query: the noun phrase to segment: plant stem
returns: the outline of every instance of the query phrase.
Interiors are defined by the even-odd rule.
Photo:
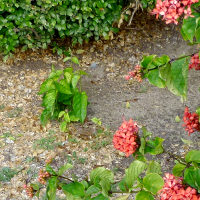
[[[185,55],[177,58],[175,58],[170,59],[170,61],[168,63],[171,63],[175,61],[176,60],[184,58],[191,56],[192,56],[197,53],[199,52],[196,52],[189,55]],[[156,68],[148,69],[148,72],[153,70],[156,69],[157,69],[166,65],[167,63],[161,65],[154,67]]]
[[[62,176],[57,176],[60,178],[65,179],[71,182],[75,182],[74,181],[66,177]]]
[[[184,159],[179,156],[174,154],[170,152],[165,151],[164,153],[166,153],[172,158],[176,160],[178,160],[178,162],[184,165],[188,165],[187,164]]]

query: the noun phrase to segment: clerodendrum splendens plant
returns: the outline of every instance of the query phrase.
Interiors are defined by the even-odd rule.
[[[66,177],[63,174],[72,168],[71,164],[67,163],[56,170],[52,168],[50,164],[53,160],[48,160],[45,169],[41,169],[39,173],[38,182],[24,185],[29,197],[37,196],[39,199],[40,190],[46,187],[46,193],[44,199],[55,200],[56,198],[56,189],[61,190],[66,195],[66,199],[91,200],[108,200],[113,197],[114,199],[123,200],[128,199],[131,194],[135,193],[135,200],[151,200],[155,199],[168,200],[172,199],[175,200],[200,200],[200,179],[200,151],[194,150],[190,151],[182,158],[169,152],[164,152],[162,144],[164,139],[157,137],[152,137],[152,133],[148,132],[143,126],[142,130],[142,134],[139,138],[139,130],[136,122],[131,119],[128,121],[124,121],[114,135],[113,142],[115,148],[123,152],[128,156],[133,155],[134,160],[126,170],[123,178],[119,181],[115,181],[113,172],[107,169],[100,167],[93,169],[85,180],[80,181]],[[166,173],[164,178],[161,177],[161,166],[159,162],[155,160],[148,160],[145,155],[149,154],[155,156],[164,153],[168,153],[172,158],[176,159],[176,163],[173,169],[173,174]]]
[[[143,126],[141,135],[139,136],[138,124],[131,119],[128,121],[124,121],[114,135],[113,142],[115,148],[123,152],[128,156],[133,155],[134,160],[131,164],[125,171],[124,177],[119,181],[115,181],[113,172],[107,169],[100,167],[93,169],[85,180],[79,181],[64,176],[65,172],[73,167],[68,163],[55,170],[50,165],[51,161],[48,161],[45,169],[40,170],[39,174],[38,183],[26,183],[25,187],[27,194],[31,197],[35,196],[39,197],[41,188],[46,188],[45,199],[56,200],[56,190],[62,190],[68,200],[73,200],[107,200],[111,199],[125,200],[129,198],[131,194],[135,193],[135,200],[151,200],[155,199],[166,200],[200,200],[200,150],[192,150],[186,153],[184,158],[169,152],[164,151],[162,144],[164,139],[157,137],[152,137],[152,133],[148,132]],[[171,60],[168,55],[164,55],[159,57],[155,55],[145,56],[139,65],[137,65],[133,71],[129,73],[126,79],[134,78],[141,83],[143,78],[147,78],[150,83],[160,88],[167,88],[174,94],[180,96],[182,100],[186,100],[187,96],[187,82],[189,69],[200,70],[200,54],[198,50],[192,54]],[[193,44],[200,44],[200,4],[199,0],[158,0],[155,9],[151,12],[166,21],[166,23],[173,23],[177,24],[180,20],[180,17],[184,16],[181,32],[183,38]],[[175,165],[172,170],[173,174],[167,173],[162,179],[161,174],[161,166],[159,162],[155,160],[148,160],[146,156],[148,154],[155,156],[164,153],[168,153],[170,157],[175,158]],[[200,121],[199,123],[200,108],[196,109],[196,113],[190,113],[188,108],[186,107],[183,120],[185,128],[189,135],[195,131],[200,131]]]

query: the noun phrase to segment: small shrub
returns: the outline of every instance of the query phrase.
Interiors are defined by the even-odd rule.
[[[85,40],[89,40],[89,38],[93,37],[98,40],[100,36],[107,38],[109,31],[116,31],[116,29],[112,27],[114,21],[119,19],[123,1],[109,0],[83,0],[79,1],[75,0],[40,0],[34,1],[28,0],[24,1],[14,0],[13,1],[1,0],[0,5],[0,50],[5,54],[12,52],[20,45],[23,45],[23,49],[32,48],[47,48],[54,36],[63,38],[67,36],[72,38],[74,44],[79,42],[80,44]]]
[[[49,76],[42,84],[40,88],[39,94],[43,96],[42,105],[45,109],[43,111],[41,115],[41,123],[45,126],[49,119],[62,119],[62,123],[60,124],[60,128],[63,132],[67,129],[67,124],[74,121],[80,121],[83,123],[86,117],[87,113],[87,104],[88,104],[86,92],[81,91],[81,83],[80,85],[80,89],[77,88],[78,83],[82,76],[87,74],[83,71],[79,71],[73,72],[73,68],[67,68],[63,70],[56,70],[52,66],[52,70]],[[70,58],[75,64],[79,64],[79,60],[75,57]]]

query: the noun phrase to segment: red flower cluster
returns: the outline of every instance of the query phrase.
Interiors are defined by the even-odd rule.
[[[39,172],[38,182],[42,183],[40,184],[45,184],[46,182],[45,178],[51,177],[49,176],[51,175],[47,172],[45,170],[44,172],[41,168]]]
[[[137,149],[139,145],[137,144],[138,134],[138,130],[137,123],[131,119],[128,121],[124,121],[114,135],[113,140],[114,147],[118,150],[125,153],[127,157],[134,153]]]
[[[200,70],[200,61],[198,53],[196,54],[193,56],[192,56],[190,61],[189,68],[190,69],[194,68],[196,70]]]
[[[183,126],[184,126],[186,131],[187,131],[189,135],[194,132],[196,131],[200,131],[199,115],[196,113],[190,113],[188,107],[186,107],[185,110],[183,119],[184,123]]]
[[[142,66],[137,65],[135,66],[133,71],[129,72],[129,75],[125,76],[126,81],[127,80],[130,80],[132,78],[139,82],[142,82],[141,67]]]
[[[161,191],[160,192],[160,200],[200,200],[200,195],[198,195],[196,190],[190,187],[188,187],[185,189],[182,183],[183,178],[178,178],[176,179],[174,175],[167,173],[163,179],[164,179],[165,183]]]
[[[153,9],[152,14],[155,14],[157,19],[159,15],[163,16],[163,18],[162,19],[166,21],[166,25],[167,24],[171,23],[178,24],[178,19],[181,15],[185,14],[185,17],[183,18],[191,17],[195,17],[192,15],[191,6],[191,5],[198,2],[200,0],[167,0],[161,1],[163,0],[157,0],[156,4],[156,8]]]
[[[34,195],[33,192],[34,192],[33,188],[30,186],[24,185],[24,190],[25,188],[27,194],[31,199]]]

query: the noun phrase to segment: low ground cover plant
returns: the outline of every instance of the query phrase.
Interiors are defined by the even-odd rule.
[[[115,198],[119,200],[127,200],[131,194],[136,193],[135,200],[151,200],[155,199],[166,200],[200,200],[200,151],[194,149],[185,153],[184,157],[165,151],[163,147],[164,138],[154,137],[144,126],[139,135],[139,128],[136,122],[131,119],[127,122],[124,118],[123,122],[113,137],[113,144],[116,149],[122,152],[127,156],[133,156],[134,159],[130,166],[126,169],[124,177],[118,181],[114,180],[114,175],[112,171],[101,167],[96,168],[91,171],[89,176],[84,180],[71,179],[65,175],[65,171],[71,170],[72,165],[68,163],[55,170],[51,165],[51,160],[47,162],[45,169],[41,169],[39,173],[38,183],[26,183],[24,187],[29,197],[35,196],[39,197],[41,189],[46,188],[44,199],[56,200],[56,190],[62,190],[67,199],[104,200],[108,200],[116,194],[120,196]],[[189,55],[185,55],[172,59],[166,55],[159,56],[155,55],[144,56],[141,62],[126,76],[126,80],[133,79],[140,82],[145,78],[152,84],[160,88],[167,88],[174,94],[181,97],[182,102],[187,99],[188,77],[188,72],[193,69],[199,71],[200,69],[200,54],[199,49]],[[193,45],[200,43],[200,2],[196,0],[190,1],[184,1],[166,0],[162,1],[158,0],[156,3],[156,7],[151,13],[161,18],[167,23],[172,23],[177,24],[181,21],[181,17],[184,17],[181,29],[181,33],[184,39]],[[195,132],[200,132],[200,107],[192,114],[186,106],[183,118],[184,126],[189,135]],[[176,161],[171,173],[167,173],[162,177],[161,165],[156,158],[156,155],[166,153]],[[65,94],[68,90],[69,86],[63,89],[60,85],[64,86],[56,78],[53,89]],[[43,104],[49,113],[52,114],[52,110],[48,108],[49,104],[44,102],[46,98],[47,103],[51,98],[44,95]],[[77,115],[80,121],[84,121],[85,115]],[[56,97],[52,94],[53,98],[49,105],[54,105]],[[62,117],[65,113],[59,111],[56,115],[58,119],[60,113]],[[49,89],[41,92],[42,94],[49,91]],[[154,156],[152,160],[147,155]],[[72,69],[67,67],[66,72]],[[67,75],[64,79],[68,79]],[[53,71],[54,74],[58,72]]]
[[[39,95],[43,95],[42,100],[42,105],[44,109],[41,115],[41,121],[42,125],[46,125],[47,121],[51,119],[56,119],[61,121],[60,128],[62,132],[66,131],[68,123],[76,121],[79,121],[83,123],[86,117],[87,113],[88,98],[86,92],[82,90],[81,86],[81,76],[87,74],[81,70],[74,72],[72,67],[65,68],[64,70],[55,70],[54,66],[52,66],[52,70],[49,76],[42,84],[40,88]],[[73,62],[71,63],[79,64],[78,57],[66,57],[65,61],[70,60]],[[78,85],[79,81],[80,84]]]

